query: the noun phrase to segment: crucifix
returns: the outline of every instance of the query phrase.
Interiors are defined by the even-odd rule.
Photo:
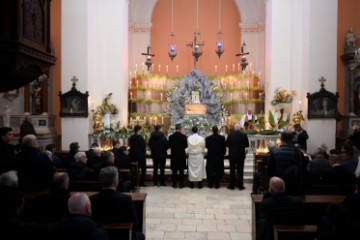
[[[196,36],[201,34],[198,32],[194,32],[194,41],[186,44],[188,47],[192,47],[193,49],[192,54],[194,58],[194,67],[196,67],[196,62],[197,62],[199,57],[201,56],[203,52],[202,51],[201,46],[204,46],[204,43],[202,42],[199,43],[197,38],[198,37]]]
[[[152,64],[153,64],[152,59],[152,57],[156,56],[155,55],[150,53],[150,51],[151,47],[149,45],[147,48],[147,52],[145,53],[141,53],[141,55],[145,55],[146,57],[145,65],[147,66],[147,70],[149,71]]]
[[[241,64],[242,70],[243,72],[248,64],[246,55],[247,55],[251,54],[245,50],[246,44],[244,41],[241,48],[241,52],[240,53],[235,55],[236,56],[241,56]]]
[[[73,82],[72,86],[72,90],[76,90],[76,82],[78,82],[78,78],[77,80],[76,76],[73,76],[71,80]]]
[[[323,76],[317,81],[321,82],[321,88],[324,88],[324,82],[326,82],[326,80]]]

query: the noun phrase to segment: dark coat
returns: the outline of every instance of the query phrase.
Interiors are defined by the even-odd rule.
[[[90,197],[92,209],[92,217],[99,223],[127,222],[130,222],[134,224],[133,229],[137,227],[138,221],[135,208],[131,196],[124,194],[120,193],[113,189],[102,189],[99,193],[95,194]]]
[[[33,124],[25,120],[20,126],[20,136],[19,141],[21,144],[22,139],[25,135],[32,134],[36,136],[37,135],[35,130]]]
[[[51,161],[45,153],[36,148],[32,147],[25,147],[17,156],[16,163],[18,172],[19,182],[19,189],[27,191],[36,191],[49,190],[52,182],[52,177],[55,171],[54,167]]]
[[[146,143],[143,137],[140,135],[136,133],[129,137],[129,144],[130,148],[129,155],[132,161],[145,161],[146,159]]]
[[[249,147],[249,143],[248,138],[246,134],[240,131],[233,131],[235,132],[229,134],[226,141],[226,145],[229,149],[229,157],[230,161],[233,161],[237,163],[245,160],[245,148]]]
[[[169,144],[167,139],[165,136],[162,132],[152,132],[149,140],[148,145],[151,151],[151,154],[152,158],[158,158],[156,159],[162,158],[160,159],[165,159],[167,155],[167,151],[169,148]]]
[[[89,217],[75,214],[68,217],[62,219],[56,224],[55,229],[55,235],[57,240],[67,240],[71,239],[82,240],[107,240],[108,236],[106,232],[98,227],[95,221]]]
[[[10,170],[16,169],[15,168],[15,146],[11,144],[0,140],[0,154],[1,158],[0,163],[0,174],[1,174]]]
[[[68,172],[70,180],[75,181],[97,180],[96,176],[94,174],[92,169],[90,168],[85,164],[81,162],[75,162],[68,168]]]
[[[331,171],[330,171],[326,174],[324,176],[321,182],[322,184],[339,185],[337,186],[346,185],[354,185],[355,187],[355,175],[344,168],[344,167],[340,165],[336,165],[332,167]]]
[[[226,153],[226,146],[225,137],[221,135],[217,134],[213,134],[205,138],[206,146],[208,150],[206,160],[207,158],[206,166],[207,176],[212,176],[214,172],[217,176],[222,177],[224,173],[224,156]]]
[[[177,131],[173,133],[173,134],[169,136],[169,144],[171,151],[171,170],[176,170],[185,169],[186,167],[186,155],[185,150],[188,146],[187,141],[187,136],[182,133]]]
[[[131,158],[127,155],[124,153],[119,153],[118,158],[115,158],[114,163],[115,166],[120,169],[127,169],[131,168]]]
[[[302,129],[301,131],[300,129],[300,131],[296,133],[295,138],[295,143],[298,143],[299,144],[301,149],[303,149],[307,150],[307,141],[309,137],[307,132],[306,131]]]

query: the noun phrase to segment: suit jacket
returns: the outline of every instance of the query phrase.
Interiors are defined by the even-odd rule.
[[[221,177],[224,173],[224,156],[226,153],[226,144],[225,137],[221,135],[217,134],[213,134],[205,138],[206,146],[208,150],[206,159],[207,159],[206,165],[206,169],[208,174],[208,176],[212,176],[214,172]]]
[[[95,220],[99,223],[125,222],[132,222],[134,225],[134,229],[138,222],[135,207],[132,200],[131,196],[126,195],[116,191],[115,189],[103,189],[98,193],[90,197],[92,208],[92,215]]]
[[[33,124],[27,121],[23,121],[23,122],[20,126],[20,135],[19,142],[21,143],[22,138],[26,135],[28,134],[32,134],[36,136],[37,135],[35,130]]]
[[[62,219],[56,224],[55,229],[55,235],[57,240],[68,240],[73,239],[80,240],[107,240],[108,236],[106,232],[98,227],[95,221],[89,217],[83,215],[75,214],[68,217]]]
[[[146,143],[144,139],[141,135],[137,134],[132,134],[134,135],[130,136],[129,141],[130,150],[129,155],[132,160],[132,161],[136,161],[140,160],[145,161],[146,159]]]
[[[187,141],[187,136],[180,132],[174,132],[173,134],[169,136],[169,146],[171,150],[171,168],[172,170],[185,169],[186,167],[186,155],[185,150],[188,146]]]
[[[244,161],[245,157],[245,148],[249,147],[249,143],[248,138],[246,134],[241,132],[242,131],[233,131],[235,132],[229,134],[226,141],[226,145],[229,149],[229,160],[237,162],[242,161]]]
[[[158,158],[165,159],[167,155],[167,151],[169,147],[169,144],[167,139],[163,133],[161,132],[152,132],[149,140],[148,145],[151,150],[151,154],[152,158]]]

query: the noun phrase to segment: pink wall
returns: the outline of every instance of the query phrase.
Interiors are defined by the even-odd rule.
[[[194,64],[191,49],[186,47],[186,43],[193,41],[194,36],[193,34],[196,28],[196,0],[180,0],[174,0],[174,31],[176,38],[177,50],[178,54],[173,63],[168,56],[168,46],[170,38],[171,28],[171,0],[158,0],[157,4],[154,9],[152,17],[151,42],[152,53],[156,55],[153,59],[154,65],[154,73],[158,73],[158,66],[161,65],[161,74],[166,74],[166,65],[168,65],[168,73],[172,75],[176,74],[176,66],[179,65],[179,74],[185,74],[192,71]],[[239,23],[240,23],[240,16],[236,5],[233,0],[222,0],[221,13],[221,28],[224,38],[224,47],[225,51],[219,60],[215,52],[217,35],[219,24],[219,4],[218,0],[199,0],[198,19],[198,28],[201,35],[201,39],[206,44],[202,48],[204,53],[199,59],[197,65],[200,70],[208,75],[214,75],[215,71],[215,65],[218,65],[218,74],[225,74],[225,65],[228,65],[228,73],[232,73],[232,65],[235,64],[235,72],[241,59],[234,55],[240,52],[241,39]]]

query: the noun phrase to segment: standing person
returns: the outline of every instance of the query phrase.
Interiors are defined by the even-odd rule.
[[[234,132],[229,134],[226,141],[226,145],[229,149],[230,172],[230,183],[228,189],[235,190],[235,183],[240,190],[245,190],[243,179],[244,167],[244,161],[246,156],[245,153],[245,148],[249,148],[249,143],[248,138],[246,134],[241,132],[240,129],[241,128],[240,124],[234,124]],[[235,167],[237,171],[237,175],[238,179],[236,184],[235,169]]]
[[[106,232],[98,227],[96,223],[91,217],[92,213],[90,200],[86,193],[75,193],[69,198],[68,205],[68,209],[71,216],[63,218],[55,225],[55,233],[56,239],[62,240],[69,239],[100,239],[107,240],[108,236]]]
[[[1,157],[0,166],[0,174],[15,169],[15,162],[14,164],[15,156],[15,147],[14,145],[10,143],[12,141],[13,135],[12,129],[8,127],[1,127],[0,130],[0,153]]]
[[[281,143],[280,147],[274,150],[271,157],[268,168],[268,178],[275,176],[279,177],[285,181],[286,187],[286,193],[294,195],[297,195],[302,193],[304,189],[304,178],[306,169],[304,156],[302,152],[293,146],[293,132],[287,131],[281,132]]]
[[[154,128],[155,131],[151,133],[150,139],[149,140],[148,145],[151,151],[151,155],[153,160],[153,180],[154,186],[157,186],[158,180],[158,166],[160,169],[160,186],[166,186],[165,181],[165,168],[167,153],[169,146],[168,140],[162,132],[162,129],[160,125],[156,125]]]
[[[26,135],[31,134],[36,136],[37,135],[32,121],[32,117],[30,113],[25,113],[25,119],[20,126],[20,136],[19,140],[20,144],[22,142],[22,138]]]
[[[177,187],[177,182],[179,182],[179,188],[181,188],[185,187],[184,180],[184,170],[186,167],[186,154],[185,150],[188,146],[187,141],[187,137],[186,135],[182,133],[182,128],[181,124],[176,124],[175,129],[176,130],[169,138],[169,146],[171,150],[171,161],[172,179],[173,183],[172,187],[175,188]],[[179,175],[177,175],[177,172],[179,172]]]
[[[299,123],[298,123],[294,125],[295,137],[294,141],[300,145],[300,149],[307,151],[307,141],[309,137],[307,132],[303,129]]]
[[[132,161],[138,163],[140,170],[141,168],[140,186],[141,186],[145,187],[146,165],[146,143],[144,139],[139,133],[140,129],[141,131],[141,126],[139,125],[135,125],[134,128],[134,134],[129,138],[129,142],[130,150],[129,155]]]
[[[198,182],[198,187],[200,190],[203,186],[202,185],[202,180],[206,178],[206,175],[204,163],[205,144],[205,140],[202,136],[198,135],[198,129],[195,125],[192,129],[193,134],[192,135],[188,137],[187,142],[188,140],[188,145],[187,152],[189,156],[188,159],[188,172],[190,185],[190,189],[194,187],[194,182]]]
[[[206,146],[207,150],[208,148],[207,157],[206,169],[208,181],[208,187],[211,188],[215,185],[215,188],[220,188],[220,180],[224,173],[224,156],[226,153],[226,142],[224,136],[218,134],[218,127],[213,125],[212,130],[213,134],[205,138]]]

